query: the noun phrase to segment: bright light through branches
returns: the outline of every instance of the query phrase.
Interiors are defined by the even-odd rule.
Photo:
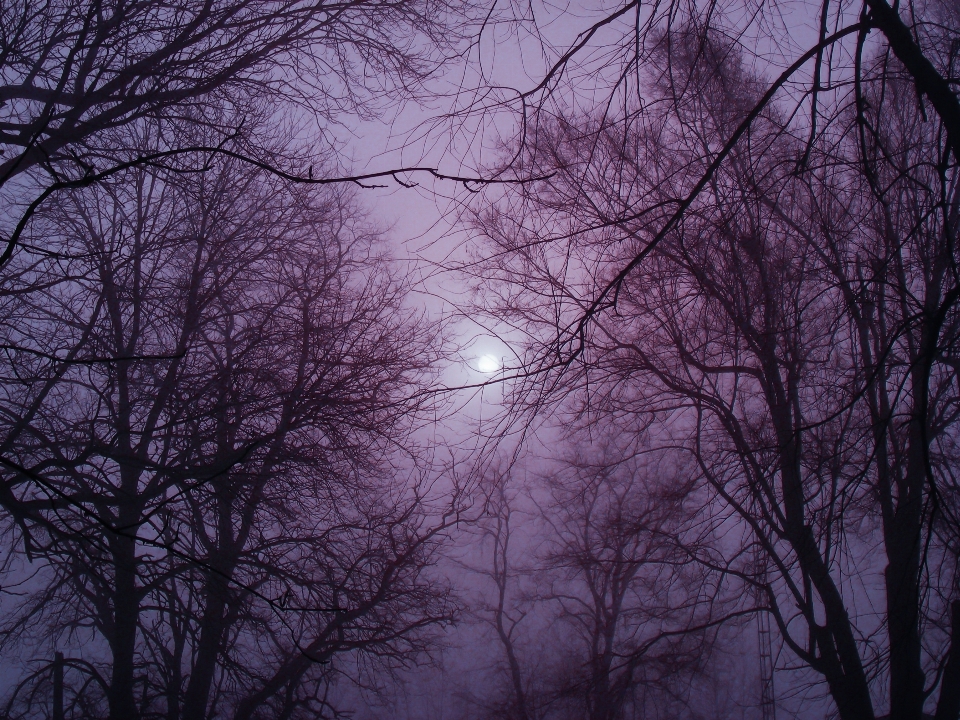
[[[490,354],[486,354],[479,357],[476,362],[477,370],[482,373],[489,374],[495,373],[501,369],[501,363],[499,359],[493,355]]]

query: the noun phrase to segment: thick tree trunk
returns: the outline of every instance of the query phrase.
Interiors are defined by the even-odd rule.
[[[114,560],[115,573],[113,633],[109,640],[113,658],[108,701],[111,720],[131,720],[138,716],[134,694],[134,664],[139,614],[139,595],[137,587],[136,542],[131,538],[116,536],[111,541]]]
[[[899,485],[897,507],[886,535],[888,565],[885,571],[888,633],[890,652],[890,712],[892,717],[908,720],[921,720],[924,700],[924,675],[921,664],[921,647],[919,630],[920,594],[919,584],[923,490],[925,478],[921,446],[922,436],[914,421],[911,425],[910,455],[906,477]]]
[[[224,583],[218,582],[218,578],[212,578],[206,597],[206,606],[201,624],[200,639],[189,682],[184,695],[183,720],[203,720],[206,716],[209,694],[216,668],[224,629],[224,614],[226,594]]]

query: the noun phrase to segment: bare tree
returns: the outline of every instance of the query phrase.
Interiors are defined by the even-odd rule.
[[[477,610],[494,630],[505,661],[502,696],[488,694],[476,701],[496,717],[537,718],[589,717],[607,720],[642,716],[651,711],[683,714],[690,681],[702,672],[718,622],[714,618],[721,589],[702,582],[705,574],[676,543],[676,533],[683,516],[679,511],[686,498],[682,469],[671,465],[666,455],[655,457],[597,449],[584,437],[566,439],[575,446],[567,460],[557,461],[555,473],[532,475],[521,483],[517,466],[488,483],[488,514],[481,524],[488,564],[476,571],[490,579],[491,595]]]
[[[524,622],[529,625],[537,620],[536,607],[539,599],[525,587],[524,579],[529,580],[535,571],[530,562],[524,563],[522,557],[531,555],[529,532],[523,533],[532,523],[523,521],[516,509],[518,489],[510,485],[517,468],[502,469],[497,465],[480,486],[485,498],[485,511],[477,527],[482,539],[483,551],[489,551],[489,557],[479,563],[475,560],[467,566],[468,570],[485,578],[493,588],[491,599],[483,599],[477,603],[476,614],[495,631],[497,644],[505,662],[501,694],[492,693],[480,698],[474,689],[470,691],[473,701],[491,716],[531,720],[544,717],[549,710],[550,692],[542,675],[544,667],[531,659],[532,652],[527,647],[529,638]]]
[[[865,54],[893,60],[916,101],[916,117],[933,118],[938,126],[937,140],[948,162],[956,162],[960,148],[960,102],[952,80],[956,75],[958,37],[956,8],[938,0],[906,6],[881,0],[811,2],[786,7],[775,0],[756,1],[747,12],[738,4],[715,0],[704,3],[678,0],[648,4],[635,0],[585,9],[582,30],[572,39],[557,43],[550,26],[568,21],[548,4],[528,3],[513,21],[529,35],[542,56],[544,71],[528,86],[497,87],[467,104],[463,111],[491,124],[495,137],[502,137],[501,112],[514,113],[515,132],[497,166],[528,175],[543,132],[549,133],[557,119],[586,111],[601,128],[630,116],[655,123],[677,98],[648,93],[650,74],[663,73],[680,89],[687,85],[690,63],[674,64],[675,48],[687,47],[690,54],[709,53],[714,38],[724,37],[759,73],[751,77],[752,93],[740,97],[748,103],[738,109],[737,122],[727,123],[701,152],[696,173],[687,173],[666,192],[634,197],[632,209],[619,217],[659,223],[652,235],[629,256],[619,257],[617,269],[580,301],[581,313],[559,327],[551,355],[567,359],[579,350],[578,334],[596,315],[616,303],[621,286],[652,250],[677,227],[739,145],[749,142],[751,131],[774,103],[792,120],[790,131],[799,142],[793,149],[797,171],[804,171],[816,143],[832,133],[839,109],[857,105],[851,88],[869,80]],[[608,215],[596,218],[595,231],[607,229],[617,218]],[[562,228],[555,237],[565,239]]]
[[[164,164],[202,169],[212,153],[230,153],[304,183],[363,181],[336,164],[278,153],[265,124],[247,121],[267,113],[282,125],[289,110],[318,123],[314,139],[323,145],[319,158],[334,145],[329,127],[345,118],[377,116],[386,97],[395,101],[420,95],[424,82],[447,57],[453,56],[471,27],[470,8],[443,0],[391,2],[320,2],[308,0],[253,2],[184,0],[172,6],[160,2],[110,3],[99,0],[65,0],[52,3],[20,0],[4,4],[0,14],[0,196],[5,212],[0,262],[7,261],[34,211],[52,194],[102,180],[134,164]],[[119,129],[148,120],[160,126],[162,140],[146,153]],[[206,154],[189,153],[197,138],[184,128],[206,127]]]
[[[760,590],[788,648],[823,678],[842,718],[871,718],[885,705],[893,717],[916,718],[938,697],[937,716],[957,717],[955,649],[960,632],[950,626],[956,602],[953,502],[957,395],[953,357],[957,340],[956,173],[945,127],[918,116],[913,71],[883,54],[860,53],[849,104],[841,102],[813,142],[796,117],[765,101],[768,84],[746,69],[736,45],[697,28],[665,35],[660,58],[645,90],[655,110],[562,117],[532,133],[524,161],[557,175],[482,220],[498,252],[484,270],[500,278],[512,317],[534,337],[533,358],[563,371],[552,383],[574,402],[584,423],[612,414],[654,429],[661,442],[685,447],[712,496],[693,520],[724,535],[724,544],[690,547],[702,564]],[[547,356],[543,348],[556,348],[558,333],[575,347],[576,356]],[[871,605],[881,595],[886,605],[879,622]],[[540,392],[524,399],[538,408],[546,397]]]
[[[567,652],[574,651],[565,675],[558,677],[561,696],[583,710],[573,713],[597,720],[641,717],[654,710],[669,715],[671,706],[682,703],[682,682],[698,672],[709,653],[710,635],[709,611],[718,591],[704,582],[700,568],[688,562],[673,541],[681,517],[684,489],[683,468],[671,467],[668,457],[614,456],[610,447],[598,452],[579,448],[558,473],[546,479],[550,503],[541,510],[550,530],[542,561],[550,584],[543,597],[556,606],[558,621],[569,629]]]
[[[183,175],[140,167],[116,181],[69,193],[36,224],[46,249],[18,254],[5,307],[3,452],[7,474],[7,546],[41,562],[41,588],[10,609],[4,636],[10,646],[40,629],[45,642],[85,643],[75,711],[112,717],[313,716],[322,711],[342,653],[359,653],[384,667],[407,662],[423,649],[429,628],[452,617],[445,587],[424,573],[458,507],[455,489],[433,490],[429,464],[410,436],[434,409],[428,388],[437,370],[441,326],[405,306],[406,286],[377,247],[378,234],[343,190],[294,190],[238,162],[224,161],[199,174]],[[18,689],[7,708],[29,711],[37,696],[30,685]]]

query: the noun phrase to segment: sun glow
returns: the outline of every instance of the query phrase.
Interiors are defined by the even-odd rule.
[[[476,362],[476,367],[479,372],[488,374],[496,372],[501,369],[501,364],[499,359],[494,356],[489,354],[486,354],[479,357]]]

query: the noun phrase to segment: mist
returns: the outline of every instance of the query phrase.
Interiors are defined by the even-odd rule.
[[[16,0],[0,5],[0,684],[0,718],[20,719],[693,720],[802,718],[960,720],[960,92],[960,14],[950,2],[707,0],[589,4],[277,0]]]

